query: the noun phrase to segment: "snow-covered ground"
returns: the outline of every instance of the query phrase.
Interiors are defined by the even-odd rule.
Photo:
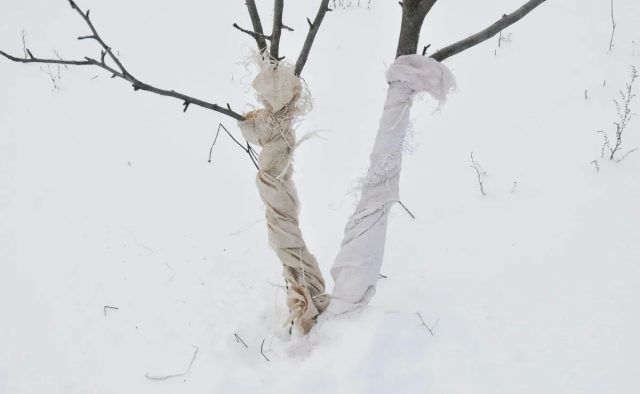
[[[322,324],[307,339],[290,339],[281,325],[286,316],[279,261],[267,245],[263,209],[254,185],[255,170],[247,156],[224,136],[216,143],[211,164],[206,161],[219,121],[239,135],[230,119],[196,107],[183,114],[180,102],[134,90],[95,69],[60,69],[59,90],[39,67],[0,62],[0,394],[79,393],[494,393],[640,393],[640,151],[616,164],[600,159],[601,129],[613,135],[616,112],[613,100],[629,78],[631,65],[640,66],[640,4],[635,0],[615,0],[617,26],[612,53],[608,53],[610,30],[609,0],[550,0],[507,32],[500,48],[496,38],[445,62],[457,77],[459,88],[439,113],[427,98],[414,105],[414,125],[402,178],[402,201],[416,216],[415,221],[399,206],[392,214],[383,275],[371,306],[359,315]],[[359,177],[365,172],[385,93],[384,70],[393,60],[400,17],[397,1],[376,0],[371,8],[341,10],[328,14],[304,74],[316,104],[299,132],[322,131],[322,136],[302,145],[294,165],[302,206],[302,229],[326,276],[338,249],[344,225],[354,206]],[[252,73],[242,64],[254,42],[231,27],[232,22],[250,26],[243,1],[81,0],[106,40],[117,49],[130,70],[145,81],[247,111],[255,101],[249,88]],[[22,54],[21,31],[34,55],[51,55],[54,47],[67,58],[99,53],[95,43],[75,40],[87,29],[64,0],[26,0],[0,3],[0,49]],[[483,28],[523,0],[440,0],[428,18],[420,43],[440,47]],[[284,36],[282,53],[294,60],[318,1],[288,1],[284,21],[297,30]],[[625,151],[640,145],[640,119],[633,119],[625,133]],[[481,196],[469,156],[471,152],[486,171],[486,197]],[[269,26],[269,0],[260,0],[264,23]],[[145,378],[185,372],[194,360],[186,375],[158,381]]]

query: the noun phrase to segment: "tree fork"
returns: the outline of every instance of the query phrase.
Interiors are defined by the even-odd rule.
[[[425,18],[437,0],[406,0],[400,3],[402,10],[402,16],[401,29],[398,42],[396,57],[417,53],[420,32]]]

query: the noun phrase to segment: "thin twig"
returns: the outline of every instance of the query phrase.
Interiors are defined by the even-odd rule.
[[[147,250],[147,255],[145,256],[149,256],[155,253],[154,250],[145,245],[140,242],[131,230],[125,227],[122,227],[129,233],[131,237],[137,245]]]
[[[170,279],[169,277],[168,282],[170,282],[173,278],[175,274],[175,270],[173,268],[169,263],[165,261],[164,264],[170,271],[171,272]]]
[[[58,82],[60,79],[60,65],[57,65],[58,69],[57,71],[57,75],[52,71],[51,66],[52,65],[47,65],[47,68],[41,67],[40,70],[44,73],[48,75],[52,83],[53,87],[52,86],[52,91],[58,90],[59,89]]]
[[[270,286],[278,288],[284,290],[285,292],[287,291],[287,287],[285,285],[281,285],[273,283],[269,281],[266,281]]]
[[[260,350],[262,355],[268,363],[269,361],[270,363],[270,360],[265,354],[263,350],[264,344],[266,339],[266,338],[262,340],[264,341],[262,341]]]
[[[105,318],[107,315],[107,311],[108,309],[113,310],[119,310],[119,308],[118,307],[108,306],[105,305],[103,309],[104,314]]]
[[[473,168],[476,173],[479,186],[482,195],[486,197],[486,194],[484,188],[484,177],[486,176],[486,172],[484,170],[476,160],[475,160],[473,152],[472,151],[470,155],[472,164],[470,167]]]
[[[190,371],[191,368],[195,361],[197,355],[199,351],[198,347],[194,345],[192,345],[195,349],[191,360],[189,364],[187,369],[182,373],[173,374],[161,376],[154,376],[149,374],[149,372],[146,373],[145,376],[147,379],[157,381],[161,381],[166,380],[172,378],[181,377],[187,375]]]
[[[254,149],[250,146],[248,141],[246,147],[235,138],[226,128],[221,122],[218,128],[213,142],[210,148],[208,162],[211,163],[212,161],[212,155],[213,149],[217,141],[221,129],[223,129],[230,138],[244,151],[248,154],[251,160],[255,167],[259,170],[259,167],[257,163],[257,154]]]
[[[234,336],[237,342],[242,344],[246,348],[248,348],[248,346],[237,333],[234,333]]]
[[[398,202],[405,211],[409,214],[411,218],[415,220],[416,218],[410,210],[399,200],[398,201]]]
[[[425,322],[420,312],[416,312],[421,321],[421,325],[425,327],[427,329],[431,336],[433,336],[435,335],[434,331],[438,324],[440,320],[439,317],[433,325],[432,327],[429,327]]]
[[[279,49],[282,29],[283,21],[282,23],[284,4],[284,0],[274,0],[274,8],[273,27],[271,35],[271,39],[270,54],[271,58],[277,60],[279,59]]]
[[[597,133],[601,133],[603,136],[603,144],[601,148],[601,158],[604,159],[605,157],[605,149],[608,149],[611,153],[612,151],[612,147],[611,149],[610,141],[606,132],[602,130],[598,130]]]
[[[57,49],[54,48],[54,54],[58,60],[62,60],[62,57]],[[64,68],[67,69],[68,69],[68,65],[64,65]]]
[[[21,35],[22,43],[23,47],[24,59],[28,59],[29,58],[27,50],[26,37],[26,31],[24,30],[22,30]]]
[[[609,52],[613,51],[612,50],[614,37],[617,24],[616,24],[614,12],[614,0],[611,0],[610,7],[612,25],[611,38],[610,36]]]
[[[229,234],[229,236],[236,236],[250,229],[257,224],[262,222],[266,221],[266,218],[262,218],[264,219],[260,219],[236,231]]]

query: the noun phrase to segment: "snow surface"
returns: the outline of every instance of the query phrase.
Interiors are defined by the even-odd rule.
[[[279,261],[267,246],[262,207],[254,183],[255,170],[246,156],[223,136],[216,145],[212,164],[206,160],[219,121],[239,135],[233,121],[193,107],[184,115],[179,102],[134,90],[95,69],[61,69],[60,88],[52,91],[49,77],[37,67],[0,62],[0,393],[397,393],[640,393],[640,225],[640,152],[617,164],[600,160],[601,130],[614,131],[616,93],[629,79],[630,65],[640,66],[640,3],[634,0],[615,0],[617,27],[613,52],[607,54],[610,34],[609,0],[550,0],[505,33],[511,39],[497,48],[497,38],[447,61],[460,87],[437,115],[430,99],[414,104],[414,125],[401,183],[402,201],[417,217],[413,221],[400,206],[392,213],[383,274],[371,306],[361,314],[321,324],[310,337],[289,339],[281,321],[286,317]],[[384,69],[393,59],[400,15],[397,1],[377,1],[368,9],[339,10],[327,16],[304,74],[316,104],[299,132],[322,131],[322,137],[303,144],[294,163],[302,206],[302,229],[326,274],[337,252],[344,225],[354,206],[359,177],[365,172],[385,93]],[[255,101],[248,87],[252,75],[242,64],[254,42],[231,27],[233,21],[249,27],[243,1],[82,0],[105,39],[118,50],[127,67],[142,80],[245,110]],[[63,0],[0,1],[0,48],[20,54],[22,29],[33,53],[43,56],[57,49],[67,58],[99,53],[94,43],[74,40],[87,29]],[[522,0],[450,0],[437,3],[423,31],[421,43],[440,47],[477,30],[519,6]],[[306,32],[306,17],[315,14],[317,1],[288,1],[285,21],[297,30],[284,36],[282,53],[294,60]],[[486,172],[486,197],[481,196],[469,157],[471,151]],[[624,137],[627,149],[640,146],[640,119],[633,119]],[[158,382],[144,377],[185,373],[197,347],[198,352],[187,374]],[[269,18],[269,0],[259,1],[265,23]],[[590,162],[599,160],[599,173]]]

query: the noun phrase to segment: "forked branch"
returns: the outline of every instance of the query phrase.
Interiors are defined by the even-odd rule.
[[[401,30],[399,36],[396,57],[405,55],[416,54],[417,50],[420,33],[425,18],[435,4],[437,0],[405,0],[400,3],[402,10]]]
[[[487,28],[477,33],[455,43],[439,50],[430,57],[440,62],[448,58],[474,46],[491,38],[509,26],[520,20],[534,9],[547,0],[530,0],[517,10],[510,14],[503,15],[502,18]]]
[[[314,42],[315,38],[327,11],[332,11],[329,7],[329,0],[322,0],[319,9],[313,22],[311,22],[308,18],[309,30],[302,49],[295,66],[295,75],[300,77],[302,70],[303,70]]]
[[[236,23],[235,24],[234,22],[233,27],[246,34],[247,34],[252,37],[257,41],[261,41],[272,40],[271,36],[264,35],[263,33],[259,33],[254,31],[248,30],[241,27]],[[260,43],[258,43],[258,47],[261,53],[266,47],[262,49],[261,50]]]
[[[161,89],[141,81],[132,75],[101,37],[90,19],[90,11],[83,12],[73,0],[68,0],[72,8],[79,14],[89,27],[92,33],[91,35],[78,37],[81,39],[92,39],[98,42],[102,48],[100,61],[90,57],[86,57],[82,60],[47,59],[35,57],[32,52],[27,49],[28,58],[21,58],[13,56],[1,51],[0,54],[11,61],[23,63],[38,63],[83,66],[96,66],[109,72],[113,78],[119,78],[127,81],[132,84],[134,90],[143,90],[163,96],[172,97],[182,101],[185,109],[186,110],[191,104],[215,111],[231,117],[237,120],[245,120],[242,115],[234,111],[228,106],[224,107],[171,90]],[[110,66],[106,61],[107,55],[115,65],[115,67]]]

